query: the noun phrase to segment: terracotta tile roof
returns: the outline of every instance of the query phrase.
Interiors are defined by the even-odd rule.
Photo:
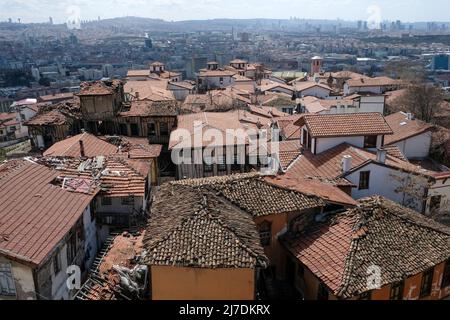
[[[68,93],[61,93],[52,95],[48,95],[40,96],[38,99],[39,101],[44,102],[48,102],[66,100],[70,100],[74,98],[74,93],[70,92]]]
[[[30,126],[54,125],[63,125],[68,123],[68,117],[63,113],[59,110],[55,109],[50,111],[37,114],[37,115],[25,123],[25,125]]]
[[[10,120],[15,119],[18,117],[18,113],[0,113],[0,123],[5,122]]]
[[[182,180],[173,184],[181,185],[198,186],[207,187],[217,195],[223,197],[252,216],[257,217],[286,213],[297,212],[302,210],[324,206],[326,204],[319,198],[312,195],[306,195],[300,191],[295,191],[273,184],[266,180],[258,174],[251,174],[234,175],[221,177],[217,177],[198,179]]]
[[[304,108],[305,107],[309,114],[310,113],[319,113],[325,111],[329,111],[332,107],[336,107],[336,109],[339,105],[343,105],[347,106],[350,105],[354,105],[354,101],[348,98],[344,99],[335,100],[335,99],[331,100],[319,99],[315,97],[311,96],[308,96],[298,100]]]
[[[127,77],[143,77],[147,76],[147,78],[150,74],[150,70],[149,69],[146,69],[142,70],[128,70],[127,75]]]
[[[286,84],[274,81],[268,80],[263,80],[260,86],[259,87],[260,91],[263,92],[270,91],[276,88],[282,88],[291,91],[293,94],[294,90],[294,87]]]
[[[399,113],[392,114],[385,117],[386,121],[393,131],[393,135],[385,137],[385,144],[393,144],[400,141],[419,135],[425,132],[431,131],[435,127],[432,125],[419,120],[409,120],[406,114],[402,112],[397,112]]]
[[[374,78],[362,77],[364,78],[355,79],[351,79],[346,82],[350,87],[362,87],[383,86],[390,86],[402,84],[399,80],[395,80],[388,77],[378,77]]]
[[[201,70],[199,73],[199,77],[233,77],[237,72],[232,71],[228,70]]]
[[[296,124],[300,126],[305,124],[313,138],[327,137],[350,136],[383,135],[391,135],[393,132],[382,115],[378,113],[357,113],[353,114],[337,114],[315,115],[306,115],[298,120]]]
[[[223,137],[227,137],[227,129],[232,129],[236,130],[240,129],[246,132],[251,129],[256,130],[259,128],[266,128],[270,125],[271,121],[265,117],[260,117],[243,110],[233,110],[235,111],[223,112],[207,112],[187,114],[178,116],[178,126],[176,130],[172,131],[168,149],[178,148],[183,147],[194,146],[195,141],[193,137],[196,130],[202,130],[203,132],[209,129],[215,129],[220,131],[223,133]],[[183,131],[181,130],[186,130],[191,134],[190,141],[179,141],[178,138]],[[233,144],[240,142],[239,138],[243,139],[242,141],[248,144],[248,136],[238,136],[238,131],[234,136]],[[200,142],[202,146],[209,146],[213,141],[207,140],[205,135],[201,135],[204,139]],[[232,140],[230,136],[230,139],[224,139],[223,144],[224,145]],[[196,128],[195,129],[194,125],[199,122],[202,125]]]
[[[394,145],[390,145],[392,146],[384,146],[383,149],[387,151],[387,154],[397,158],[406,162],[410,162],[409,161],[404,155],[400,149],[396,146]]]
[[[79,96],[102,95],[108,95],[112,94],[118,90],[121,85],[123,85],[122,81],[118,80],[114,80],[110,81],[98,81],[91,83],[85,82],[80,84],[80,93],[76,94]]]
[[[182,106],[182,109],[191,112],[210,112],[208,111],[221,112],[228,111],[233,109],[245,107],[252,102],[248,98],[243,97],[236,92],[236,90],[230,89],[226,90],[214,90],[210,91],[206,94],[191,94],[187,96]]]
[[[295,124],[303,115],[293,115],[291,116],[278,118],[276,121],[277,125],[284,140],[300,140],[301,136],[301,127]]]
[[[420,214],[381,197],[373,197],[360,200],[360,204],[357,208],[349,210],[326,223],[313,226],[302,234],[287,240],[285,244],[289,251],[303,263],[325,283],[337,297],[351,298],[367,291],[367,273],[370,266],[375,265],[381,267],[381,286],[404,280],[409,277],[419,274],[449,259],[450,255],[450,228],[440,224]]]
[[[89,133],[83,133],[72,137],[71,137],[56,143],[44,152],[43,156],[60,157],[81,157],[81,150],[80,141],[82,141],[84,150],[84,157],[89,158],[99,156],[105,156],[115,154],[118,152],[118,148],[114,145],[107,142]]]
[[[53,250],[80,218],[98,190],[93,188],[90,194],[71,192],[53,184],[54,180],[59,173],[42,165],[24,161],[15,162],[15,166],[6,174],[0,175],[0,253],[8,256],[12,256],[34,265],[40,265],[48,259]],[[0,165],[0,173],[2,170]]]
[[[298,82],[294,84],[294,87],[295,91],[300,92],[301,92],[314,87],[319,87],[323,89],[327,90],[331,92],[332,90],[331,88],[326,85],[320,83],[312,82],[305,82],[301,81],[303,82]]]
[[[251,268],[267,266],[267,259],[264,254],[256,227],[250,216],[222,200],[212,192],[200,187],[194,187],[183,185],[165,184],[156,193],[151,210],[151,217],[149,221],[144,240],[144,248],[147,252],[146,263],[150,265],[156,265],[214,269],[219,268]]]
[[[124,86],[124,92],[129,94],[133,96],[135,100],[146,100],[158,102],[163,101],[174,101],[176,100],[173,93],[169,90],[167,88],[169,82],[166,80],[161,80],[157,80],[141,81],[128,81]]]
[[[150,170],[151,163],[148,161],[134,159],[130,159],[120,156],[110,156],[106,157],[98,157],[90,159],[84,161],[79,159],[65,159],[57,161],[51,158],[44,158],[39,161],[51,165],[57,169],[60,178],[91,179],[96,176],[95,181],[100,188],[103,195],[109,197],[117,197],[138,196],[143,197],[145,193],[146,178]]]
[[[175,116],[179,114],[179,109],[178,105],[176,101],[157,102],[151,101],[133,101],[128,105],[124,105],[120,114],[121,117],[139,117],[162,116]]]
[[[265,179],[269,182],[280,187],[298,191],[308,195],[318,196],[327,202],[335,203],[346,206],[352,206],[356,205],[356,201],[349,195],[339,188],[334,180],[328,180],[324,178],[317,178],[309,177],[305,178],[299,177],[294,177],[290,175],[280,174],[274,177],[266,177]]]
[[[257,115],[265,117],[269,119],[290,116],[287,114],[282,112],[275,108],[263,106],[249,105],[249,111],[254,114]]]

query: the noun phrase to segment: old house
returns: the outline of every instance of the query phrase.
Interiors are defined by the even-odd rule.
[[[96,234],[96,226],[92,202],[98,190],[90,177],[79,179],[63,185],[57,183],[58,172],[46,166],[25,160],[17,160],[0,165],[0,300],[17,299],[21,300],[34,299],[54,300],[69,299],[74,292],[66,285],[68,266],[78,267],[83,278],[92,264],[98,249]]]
[[[79,106],[79,104],[75,102],[67,102],[43,108],[42,107],[39,113],[28,121],[24,123],[28,128],[32,147],[38,149],[46,149],[53,145],[56,142],[61,141],[70,136],[75,135],[81,132],[81,116]]]
[[[95,134],[99,133],[108,134],[114,133],[115,129],[114,120],[119,112],[123,102],[124,102],[124,93],[123,82],[118,80],[109,80],[107,81],[99,81],[92,83],[82,83],[80,91],[77,96],[79,97],[80,101],[81,112],[85,128],[90,132]]]
[[[306,115],[300,118],[295,124],[301,127],[301,142],[304,149],[309,150],[314,154],[319,154],[342,143],[348,143],[360,148],[370,149],[383,148],[385,136],[394,134],[382,115],[378,113],[356,113],[358,114],[314,115]]]
[[[293,231],[284,241],[284,246],[289,253],[292,265],[292,278],[298,290],[309,300],[334,300],[338,299],[383,300],[434,300],[446,298],[450,295],[450,253],[448,244],[450,240],[450,229],[413,211],[381,197],[374,197],[361,200],[357,208],[349,210],[324,222],[315,224],[299,232]]]
[[[385,144],[389,146],[392,145],[397,147],[407,159],[423,159],[429,156],[432,140],[432,134],[434,126],[414,118],[414,116],[410,113],[399,112],[385,117],[387,122],[392,129],[394,134],[386,137]]]
[[[53,167],[58,171],[58,179],[62,185],[74,180],[87,179],[93,179],[100,189],[93,206],[95,209],[95,217],[99,227],[99,238],[103,241],[113,228],[133,227],[146,220],[149,197],[152,185],[151,168],[151,163],[145,160],[131,159],[124,155],[119,155],[99,156],[87,159],[73,158],[43,158],[38,161]]]
[[[266,115],[256,115],[245,110],[235,110],[227,112],[206,112],[189,114],[178,116],[178,127],[171,134],[169,148],[172,152],[172,159],[176,167],[176,179],[198,178],[247,172],[254,167],[264,166],[268,164],[268,156],[267,149],[260,148],[258,141],[268,141],[270,134],[269,130],[273,120]],[[249,149],[249,145],[254,146]]]
[[[308,82],[300,81],[302,82],[297,82],[293,85],[295,93],[297,98],[303,98],[301,97],[311,96],[322,99],[326,99],[329,98],[330,94],[332,91],[332,89],[326,85],[320,83],[312,82]]]
[[[382,94],[391,91],[399,89],[403,83],[401,81],[392,79],[388,77],[380,77],[372,78],[364,77],[357,79],[350,79],[345,82],[344,87],[344,95],[350,95],[355,93],[364,92],[368,92],[376,94]]]
[[[264,251],[269,260],[270,275],[283,280],[286,275],[286,255],[280,244],[279,240],[296,218],[302,217],[302,223],[307,224],[313,221],[316,215],[355,204],[355,201],[338,189],[334,189],[335,198],[325,200],[304,188],[304,184],[300,184],[295,188],[287,187],[270,178],[264,177],[257,173],[250,173],[200,179],[184,180],[174,183],[178,185],[207,188],[228,201],[251,217],[256,225]]]
[[[250,216],[219,197],[207,188],[170,184],[164,184],[155,196],[143,244],[147,254],[144,260],[150,268],[151,299],[156,300],[256,300],[260,270],[267,266],[267,260],[260,242],[256,227]]]

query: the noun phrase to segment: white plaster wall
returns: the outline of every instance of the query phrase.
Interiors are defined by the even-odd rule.
[[[403,173],[384,166],[373,163],[347,175],[346,178],[358,187],[352,189],[352,197],[355,199],[359,199],[375,195],[379,195],[387,198],[400,204],[407,203],[409,199],[402,194],[395,191],[401,184],[391,177],[393,175],[404,178],[409,175],[407,173]],[[363,171],[371,171],[370,176],[369,189],[365,190],[359,190],[360,174]],[[422,201],[418,200],[414,209],[419,212],[422,212]],[[424,194],[424,188],[423,190],[422,194]]]
[[[327,99],[329,96],[330,91],[320,87],[316,86],[302,91],[297,94],[300,96],[313,96],[322,99]]]
[[[421,159],[429,157],[430,146],[431,148],[432,132],[427,132],[420,135],[415,136],[408,139],[403,140],[396,143],[395,144],[402,152],[408,159]]]
[[[317,155],[318,154],[330,149],[343,143],[347,143],[357,147],[362,148],[364,147],[364,137],[360,136],[356,136],[352,137],[351,136],[349,137],[343,137],[321,138],[317,138],[316,141],[317,146],[315,150],[316,150]]]

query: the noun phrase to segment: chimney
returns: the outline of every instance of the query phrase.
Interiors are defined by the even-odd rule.
[[[135,97],[138,101],[139,99],[139,93],[137,90],[135,93]]]
[[[343,173],[346,173],[350,171],[352,167],[352,156],[348,155],[345,155],[342,160],[342,169]]]
[[[414,117],[412,113],[407,113],[407,120],[411,121],[414,120]]]
[[[79,140],[80,149],[80,153],[81,157],[85,157],[85,155],[84,142],[81,140]]]
[[[377,149],[377,162],[384,164],[385,164],[387,155],[387,151],[384,149]]]

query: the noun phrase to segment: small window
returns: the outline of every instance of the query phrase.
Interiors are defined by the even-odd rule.
[[[372,292],[370,291],[366,292],[365,292],[361,294],[360,293],[359,300],[371,300],[372,296]]]
[[[156,127],[155,123],[148,123],[148,136],[156,136]]]
[[[122,123],[118,126],[120,127],[120,131],[121,135],[126,136],[128,135],[128,129],[126,124]]]
[[[264,246],[270,246],[271,244],[272,233],[271,232],[271,223],[265,221],[259,225],[259,231],[261,243]]]
[[[364,139],[364,148],[376,148],[377,146],[377,136],[365,136]]]
[[[304,270],[305,272],[303,265],[299,264],[297,264],[297,276],[300,278],[304,276]]]
[[[432,196],[430,202],[430,213],[439,213],[440,209],[441,209],[441,205],[442,197],[441,195],[436,195],[438,196]]]
[[[74,262],[73,261],[75,258],[77,250],[77,242],[76,235],[74,234],[72,234],[68,241],[67,246],[67,261],[68,265],[70,265]]]
[[[434,272],[434,268],[423,273],[421,287],[420,293],[420,297],[423,298],[428,296],[431,294],[432,284]]]
[[[53,262],[54,274],[57,275],[58,275],[61,270],[61,265],[60,254],[58,251],[53,258]]]
[[[329,292],[325,284],[324,283],[320,283],[318,289],[317,300],[322,301],[324,301],[329,300]]]
[[[359,190],[365,190],[369,189],[370,183],[370,171],[362,171],[364,172],[360,172],[360,177]]]
[[[167,136],[169,135],[169,131],[168,124],[165,122],[160,122],[159,125],[160,132],[160,136]]]
[[[392,284],[390,292],[390,300],[401,300],[403,299],[404,283],[405,282],[402,281]]]
[[[112,198],[110,197],[106,197],[104,195],[101,199],[101,204],[104,206],[108,206],[112,205]]]
[[[131,135],[134,136],[139,136],[139,128],[137,124],[131,124],[130,127],[131,131]]]
[[[133,205],[134,203],[134,197],[132,196],[128,196],[130,197],[123,197],[121,202],[123,206],[124,205]]]
[[[443,276],[442,280],[441,287],[442,288],[448,287],[450,284],[450,260],[447,260],[446,264],[445,265]]]
[[[0,296],[16,296],[16,293],[14,280],[11,268],[11,265],[8,263],[0,263]]]

